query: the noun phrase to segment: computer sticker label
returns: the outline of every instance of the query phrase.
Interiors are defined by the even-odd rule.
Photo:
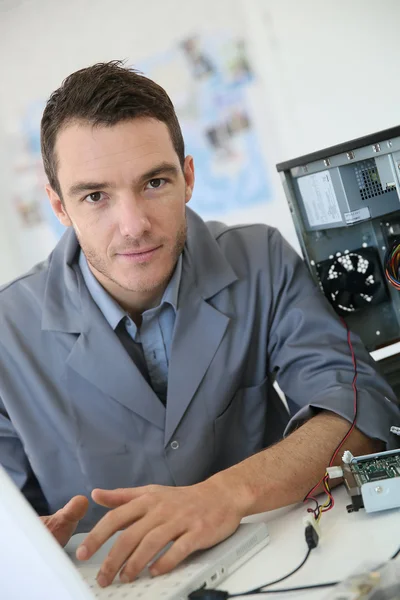
[[[364,207],[364,208],[345,213],[344,214],[345,220],[347,224],[353,224],[370,218],[370,212],[368,207]]]
[[[327,170],[318,173],[309,175],[302,177],[297,180],[310,226],[319,226],[343,221],[329,171]]]

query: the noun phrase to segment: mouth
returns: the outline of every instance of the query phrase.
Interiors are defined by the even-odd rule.
[[[152,259],[153,257],[162,246],[156,246],[158,247],[149,248],[138,251],[130,251],[121,253],[117,253],[118,257],[123,260],[133,262],[146,262]]]

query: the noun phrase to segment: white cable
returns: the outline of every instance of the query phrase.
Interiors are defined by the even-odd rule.
[[[339,466],[334,466],[332,467],[327,467],[326,471],[329,477],[329,479],[332,479],[339,478],[343,476],[343,471],[341,467]]]

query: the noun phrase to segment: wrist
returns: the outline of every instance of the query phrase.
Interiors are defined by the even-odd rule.
[[[254,490],[245,477],[243,469],[240,464],[217,473],[204,482],[205,484],[208,482],[216,489],[218,494],[228,497],[230,503],[241,519],[254,513],[253,507],[255,506]]]

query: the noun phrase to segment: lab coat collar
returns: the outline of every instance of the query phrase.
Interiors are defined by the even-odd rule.
[[[77,265],[80,247],[73,228],[69,228],[64,234],[49,258],[49,265],[44,300],[42,322],[42,330],[72,333],[79,333],[87,331],[88,324],[83,315],[82,301],[86,294],[87,290]],[[182,296],[193,283],[202,300],[207,300],[229,285],[237,280],[236,274],[224,256],[218,244],[201,218],[187,207],[188,235],[183,255],[184,260],[182,279],[189,279],[186,283],[182,282],[179,293],[179,303]]]

